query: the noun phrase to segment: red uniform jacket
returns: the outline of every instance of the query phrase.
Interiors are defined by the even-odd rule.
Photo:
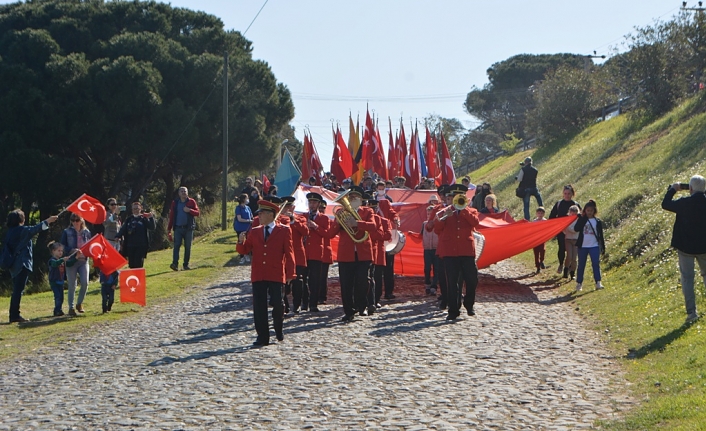
[[[330,255],[330,240],[326,236],[329,229],[330,220],[325,214],[318,213],[312,221],[317,224],[317,228],[309,229],[309,233],[305,245],[307,259],[316,261],[327,262],[324,257],[326,252],[326,240],[328,240],[329,253]]]
[[[392,207],[390,202],[386,199],[381,199],[378,204],[378,211],[382,213],[382,217],[386,218],[390,223],[392,229],[396,229],[396,224],[399,220],[398,214]]]
[[[426,224],[425,229],[430,232],[434,231],[434,227],[436,223],[435,220],[436,215],[439,211],[443,210],[446,206],[446,205],[442,203],[434,206],[434,208],[431,213],[428,219],[428,223]],[[440,242],[437,244],[436,255],[441,257],[440,250],[444,251],[443,250],[443,246]]]
[[[295,261],[297,266],[307,266],[307,256],[304,244],[304,238],[309,235],[309,230],[306,217],[299,215],[293,215],[294,219],[293,222],[288,215],[284,215],[279,218],[285,217],[289,223],[289,225],[292,230],[292,235],[293,247],[295,255]]]
[[[359,261],[373,261],[372,242],[370,236],[364,241],[360,243],[354,242],[350,236],[340,225],[336,219],[332,223],[327,235],[331,238],[335,237],[340,232],[337,257],[337,262],[356,262],[356,253]],[[357,228],[358,232],[357,237],[359,238],[363,236],[362,230],[370,233],[376,232],[378,228],[374,220],[374,214],[372,208],[363,207],[359,207],[357,211],[361,219],[358,222]]]
[[[380,230],[374,233],[370,233],[370,235],[373,240],[373,264],[380,266],[386,266],[386,255],[384,242],[391,240],[390,223],[387,219],[375,214],[374,216],[376,224]]]
[[[475,256],[475,241],[472,233],[475,227],[479,225],[478,211],[474,208],[468,207],[460,211],[455,211],[444,220],[434,222],[434,230],[439,236],[437,251],[440,257],[469,256]]]
[[[327,235],[324,239],[324,250],[322,258],[322,262],[326,263],[331,264],[333,263],[333,259],[332,250],[331,240],[328,236],[328,229],[327,231]],[[328,217],[328,228],[329,230],[333,223],[337,223],[336,220],[332,220]]]
[[[295,278],[295,259],[292,244],[292,233],[290,228],[276,223],[266,242],[264,238],[264,225],[253,228],[249,231],[245,243],[237,245],[237,252],[242,255],[252,252],[251,281],[269,281],[285,283],[287,279]]]

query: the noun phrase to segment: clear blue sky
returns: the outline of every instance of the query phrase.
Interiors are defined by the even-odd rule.
[[[278,80],[288,86],[293,96],[296,116],[292,123],[300,140],[307,125],[310,129],[324,166],[328,168],[332,152],[331,121],[340,122],[344,138],[348,140],[348,114],[365,119],[366,101],[379,117],[383,141],[387,142],[387,116],[392,117],[393,129],[397,129],[402,116],[406,129],[410,122],[434,114],[461,120],[468,128],[478,124],[462,109],[465,96],[473,86],[481,87],[487,83],[486,70],[492,64],[517,54],[565,53],[609,55],[636,26],[650,25],[657,19],[665,20],[678,13],[682,1],[662,0],[599,0],[583,1],[533,0],[478,1],[466,0],[356,0],[269,0],[245,36],[253,42],[255,58],[268,62]],[[244,32],[266,0],[175,0],[170,2],[174,6],[204,11],[222,18],[226,28]]]

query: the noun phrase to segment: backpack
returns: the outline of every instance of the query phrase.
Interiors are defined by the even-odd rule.
[[[14,253],[11,253],[6,245],[4,245],[0,254],[0,269],[7,270],[11,269],[14,263],[15,258]]]

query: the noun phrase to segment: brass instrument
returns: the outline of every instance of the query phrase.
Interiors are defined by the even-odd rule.
[[[464,194],[456,194],[453,199],[452,205],[454,209],[459,211],[465,209],[469,205],[470,199]],[[447,207],[440,211],[436,215],[439,220],[444,220],[451,214]]]
[[[338,203],[342,206],[335,212],[334,216],[343,229],[347,232],[353,241],[357,243],[361,243],[367,240],[369,236],[368,232],[364,232],[363,237],[359,239],[355,237],[358,233],[357,229],[350,228],[346,222],[346,220],[350,220],[351,217],[358,221],[362,220],[357,211],[353,209],[347,196],[350,190],[347,190],[332,201]]]

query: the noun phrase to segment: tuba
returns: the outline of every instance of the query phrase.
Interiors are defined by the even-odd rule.
[[[464,194],[456,194],[453,199],[452,205],[454,209],[459,211],[464,209],[470,204],[470,199]],[[447,212],[446,208],[437,213],[439,220],[443,220],[447,218],[452,212]]]
[[[361,220],[360,216],[357,211],[353,209],[347,196],[350,190],[345,191],[332,201],[338,203],[342,206],[334,214],[336,219],[341,226],[349,235],[354,242],[361,243],[367,240],[369,236],[368,232],[364,232],[363,238],[356,238],[358,231],[349,227],[346,221],[352,217],[357,220]]]

